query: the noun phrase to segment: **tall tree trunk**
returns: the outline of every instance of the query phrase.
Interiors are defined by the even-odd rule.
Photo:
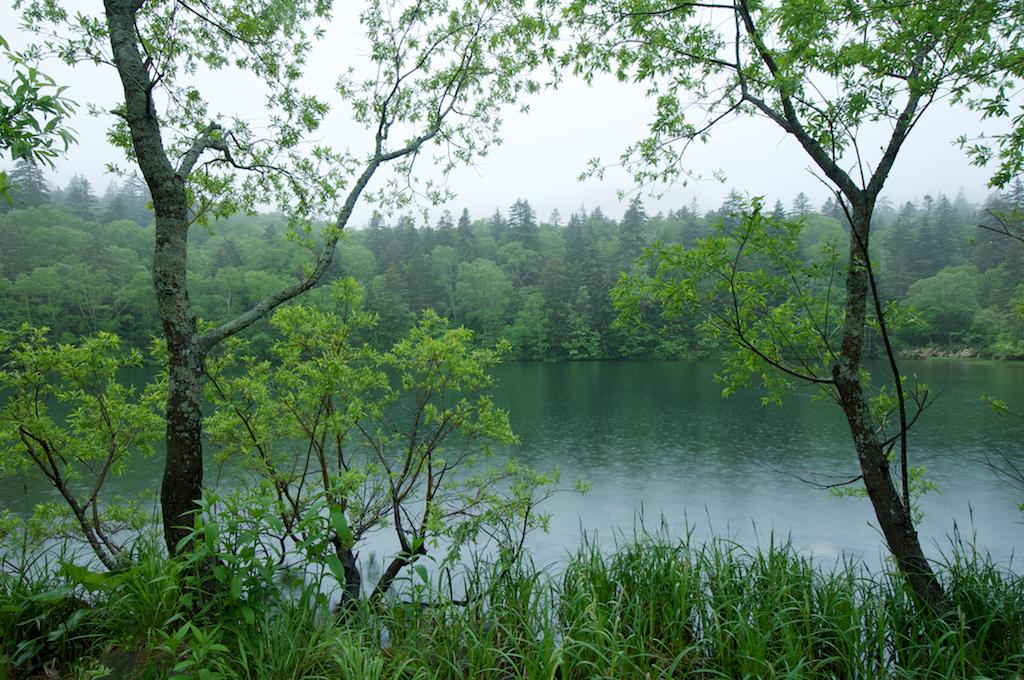
[[[188,205],[184,174],[173,167],[163,148],[160,125],[152,97],[153,82],[138,49],[134,17],[143,4],[142,0],[104,0],[113,58],[120,75],[125,95],[124,116],[128,123],[140,169],[149,187],[154,205],[155,241],[153,276],[157,301],[167,343],[169,382],[167,403],[166,458],[161,497],[165,541],[170,554],[176,554],[180,541],[187,536],[194,524],[194,512],[201,494],[203,461],[201,437],[205,348],[200,345],[197,321],[188,297],[186,269]]]
[[[869,231],[872,206],[861,201],[853,205],[848,269],[846,277],[847,304],[839,358],[833,370],[833,377],[851,433],[866,490],[889,548],[916,595],[933,610],[941,609],[944,598],[943,590],[923,553],[913,522],[910,508],[905,506],[893,482],[887,457],[862,382],[860,372],[869,289],[866,252],[868,247]]]

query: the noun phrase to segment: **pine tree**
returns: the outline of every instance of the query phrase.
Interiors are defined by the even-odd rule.
[[[578,213],[575,212],[571,214],[566,230],[566,235],[567,259],[570,264],[574,264],[581,260],[584,249],[588,246],[583,230],[583,221]]]
[[[787,215],[783,204],[781,200],[777,199],[772,214],[772,220],[777,223],[780,224],[786,220]]]
[[[90,183],[85,177],[75,174],[69,182],[64,197],[65,204],[72,214],[86,221],[95,220],[95,212],[98,200],[94,194]]]
[[[0,201],[5,212],[10,209],[36,208],[41,206],[50,204],[50,193],[41,168],[34,164],[23,159],[19,159],[14,169],[10,174],[8,180],[13,186],[9,192],[12,202],[9,206],[6,201]]]
[[[811,204],[809,198],[801,191],[794,200],[792,206],[790,216],[794,218],[799,218],[812,212]]]
[[[502,215],[500,209],[496,208],[495,212],[492,217],[489,225],[492,237],[498,246],[504,245],[507,239],[508,223]]]
[[[536,213],[526,199],[518,199],[511,208],[508,223],[508,242],[516,241],[520,243],[528,250],[540,251],[540,241],[539,228],[536,222]]]
[[[476,256],[476,236],[472,229],[472,224],[468,210],[464,208],[458,222],[455,235],[456,247],[460,261],[465,262],[472,261]]]
[[[648,223],[648,217],[639,198],[635,198],[625,213],[619,229],[619,245],[620,263],[624,269],[641,254],[642,250],[648,243],[647,227]]]
[[[820,212],[821,215],[842,221],[845,216],[841,206],[830,196],[822,206]]]
[[[445,210],[438,221],[435,230],[435,242],[432,246],[440,245],[453,247],[455,242],[455,234],[454,221],[450,210]]]
[[[126,178],[120,189],[120,195],[125,204],[127,219],[131,219],[141,226],[146,227],[150,225],[154,219],[152,210],[146,206],[150,205],[151,198],[148,186],[136,176]]]
[[[129,219],[127,207],[121,194],[118,193],[113,196],[106,206],[101,221],[104,224],[109,224],[114,221],[125,220]]]

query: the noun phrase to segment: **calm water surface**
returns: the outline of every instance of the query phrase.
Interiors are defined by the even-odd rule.
[[[780,405],[761,405],[761,393],[750,391],[724,399],[714,377],[718,362],[596,362],[555,364],[517,363],[500,366],[495,373],[502,383],[496,401],[507,409],[522,443],[509,453],[540,469],[559,465],[567,482],[580,477],[594,485],[585,497],[566,493],[548,502],[554,516],[550,535],[533,537],[537,557],[553,558],[578,545],[580,530],[598,534],[606,544],[631,533],[641,517],[646,528],[656,531],[662,523],[678,536],[690,532],[700,541],[713,533],[748,545],[789,538],[798,549],[829,560],[844,554],[877,565],[884,549],[868,501],[833,497],[775,469],[852,478],[859,473],[845,420],[837,406],[805,397],[794,397]],[[1024,533],[1018,506],[1024,495],[996,479],[989,469],[971,461],[996,447],[1024,465],[1020,434],[1001,424],[980,399],[981,394],[996,396],[1024,411],[1024,365],[957,362],[932,362],[910,367],[933,392],[946,390],[912,430],[909,449],[912,465],[926,465],[928,477],[941,485],[941,494],[930,494],[920,501],[925,518],[919,530],[931,556],[948,547],[955,526],[1002,562],[1009,562]]]
[[[885,550],[867,500],[836,499],[776,470],[853,477],[858,473],[847,426],[837,406],[805,397],[792,397],[781,406],[760,404],[761,395],[753,390],[724,399],[714,377],[718,362],[598,362],[553,364],[512,362],[495,369],[501,384],[495,399],[508,412],[522,444],[497,454],[509,454],[542,471],[559,465],[567,485],[579,477],[593,485],[588,495],[559,494],[543,508],[554,515],[549,535],[533,534],[528,543],[539,565],[555,561],[579,545],[581,531],[609,546],[642,522],[651,531],[663,526],[678,536],[689,532],[700,542],[715,534],[750,546],[789,538],[797,548],[825,562],[844,556],[877,566]],[[936,361],[911,367],[933,391],[946,390],[912,430],[909,449],[913,465],[926,465],[928,477],[941,485],[941,494],[930,494],[920,502],[925,518],[919,529],[929,555],[937,558],[957,526],[965,537],[976,533],[978,546],[1020,571],[1014,551],[1024,535],[1019,506],[1024,494],[997,480],[990,470],[972,461],[997,447],[1024,469],[1023,437],[999,421],[979,398],[984,394],[997,397],[1024,413],[1024,365]],[[141,488],[157,488],[162,474],[162,456],[156,456],[115,481],[123,487],[110,491],[133,497]],[[49,492],[41,484],[0,481],[0,507],[20,511]]]

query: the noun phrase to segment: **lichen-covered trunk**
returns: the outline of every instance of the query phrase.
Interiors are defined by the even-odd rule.
[[[154,276],[168,350],[169,385],[167,401],[166,458],[161,490],[161,500],[164,534],[169,554],[177,554],[179,546],[193,528],[202,488],[203,468],[202,433],[204,358],[197,344],[198,334],[195,317],[188,303],[183,271],[180,277],[165,267],[158,268],[154,263]],[[157,251],[162,247],[158,227]],[[164,248],[173,248],[172,244],[164,243]]]
[[[113,60],[119,72],[125,96],[124,118],[128,124],[139,167],[151,192],[155,217],[155,245],[153,271],[156,297],[166,339],[169,367],[169,387],[167,401],[166,461],[161,494],[165,541],[170,554],[176,554],[180,542],[194,526],[194,514],[201,492],[203,467],[201,438],[205,349],[200,344],[196,318],[188,298],[186,274],[188,203],[184,177],[171,163],[162,144],[161,130],[152,95],[154,84],[138,47],[135,18],[143,0],[104,0]]]
[[[934,610],[940,609],[944,598],[943,590],[923,553],[913,522],[910,508],[905,506],[893,482],[887,457],[861,380],[860,369],[867,315],[869,284],[865,253],[868,246],[871,207],[855,204],[853,208],[849,263],[846,279],[847,304],[839,358],[832,372],[842,407],[849,425],[867,493],[890,551],[917,596]]]

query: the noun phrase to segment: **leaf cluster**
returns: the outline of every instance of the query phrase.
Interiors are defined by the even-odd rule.
[[[10,51],[7,41],[0,35],[0,52],[13,68],[13,77],[9,79],[0,78],[0,149],[9,152],[13,160],[47,163],[52,167],[54,159],[75,142],[74,131],[64,125],[67,118],[74,112],[76,104],[63,96],[66,87],[57,85],[55,81],[30,63],[30,55]],[[0,194],[12,205],[6,173],[0,173]]]
[[[861,142],[861,133],[878,123],[913,126],[932,102],[945,98],[982,112],[984,117],[1007,117],[1015,79],[1020,77],[1020,4],[994,0],[889,3],[881,0],[788,0],[777,3],[753,1],[677,3],[670,0],[577,0],[561,5],[560,17],[575,40],[560,56],[561,64],[590,81],[600,72],[647,84],[656,108],[649,135],[626,150],[621,159],[643,183],[671,182],[691,174],[679,165],[686,147],[694,141],[707,141],[714,125],[730,115],[752,114],[767,117],[800,141],[821,168],[823,162],[839,164],[863,178],[872,174],[866,167],[888,161],[871,157],[874,152]],[[992,182],[1002,187],[1022,166],[1013,164],[1015,138],[1019,141],[1021,117],[1012,120],[1013,132],[995,137],[1003,164]],[[983,143],[970,149],[976,163],[984,164],[995,152]]]
[[[6,356],[0,375],[0,387],[7,392],[0,413],[0,477],[26,473],[38,475],[61,494],[65,502],[37,507],[34,524],[41,535],[83,536],[100,559],[111,569],[123,547],[113,537],[120,528],[137,527],[140,518],[147,517],[137,501],[121,507],[100,495],[106,476],[124,473],[130,457],[153,455],[153,443],[163,435],[163,418],[157,413],[163,394],[156,384],[139,391],[115,377],[121,368],[139,366],[143,357],[138,350],[121,351],[117,336],[101,332],[76,344],[49,344],[45,329],[23,325],[19,330],[0,332],[0,356]]]
[[[281,309],[270,322],[281,335],[273,350],[274,361],[246,365],[242,340],[229,340],[221,357],[210,364],[209,400],[218,407],[208,418],[206,431],[221,463],[252,477],[248,493],[273,500],[273,535],[280,544],[320,537],[333,555],[326,558],[339,579],[354,576],[350,552],[371,532],[388,527],[394,531],[400,549],[376,585],[377,594],[384,593],[403,567],[411,565],[443,538],[451,542],[450,559],[482,533],[510,557],[520,552],[526,532],[546,525],[546,517],[535,512],[535,505],[557,489],[558,474],[544,475],[513,462],[476,469],[477,457],[490,458],[492,445],[515,443],[506,412],[496,408],[488,392],[496,385],[489,372],[507,349],[507,342],[493,348],[472,348],[470,330],[448,327],[447,322],[428,310],[408,336],[383,353],[350,342],[353,331],[376,322],[359,307],[360,290],[352,279],[335,281],[333,313],[299,305]],[[313,532],[309,527],[310,508],[326,522]]]

